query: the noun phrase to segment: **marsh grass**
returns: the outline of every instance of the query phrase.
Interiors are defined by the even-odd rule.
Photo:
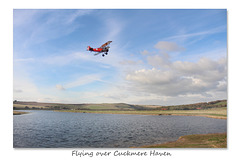
[[[177,141],[164,143],[162,144],[155,145],[143,146],[140,148],[227,148],[227,134],[225,133],[217,133],[215,134],[203,134],[191,135],[181,136]]]

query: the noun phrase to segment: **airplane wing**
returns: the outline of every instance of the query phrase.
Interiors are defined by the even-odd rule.
[[[112,41],[109,41],[107,42],[101,46],[101,48],[106,46],[110,44]]]
[[[94,56],[98,55],[99,54],[101,53],[99,52],[97,53],[95,53]]]

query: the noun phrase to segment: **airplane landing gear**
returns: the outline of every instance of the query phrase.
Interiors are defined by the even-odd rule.
[[[103,57],[106,55],[102,54]]]

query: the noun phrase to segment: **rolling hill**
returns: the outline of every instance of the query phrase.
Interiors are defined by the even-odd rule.
[[[112,103],[92,104],[72,104],[52,103],[31,102],[16,101],[16,99],[13,103],[13,109],[16,110],[21,110],[25,109],[32,110],[40,110],[38,109],[45,110],[91,110],[96,111],[101,110],[101,111],[105,110],[120,111],[129,111],[136,110],[140,111],[149,110],[161,110],[165,111],[170,110],[196,110],[207,109],[216,108],[227,107],[227,100],[220,100],[208,102],[204,102],[192,104],[182,105],[165,106],[155,105],[135,105],[123,103]]]

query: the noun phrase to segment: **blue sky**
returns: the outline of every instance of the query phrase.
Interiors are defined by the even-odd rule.
[[[135,104],[155,104],[162,105],[181,104],[222,99],[227,99],[227,10],[167,10],[149,9],[137,10],[110,10],[106,9],[100,10],[70,10],[29,10],[15,9],[13,13],[13,91],[14,99],[22,101],[56,102],[65,103],[112,103],[119,102]],[[96,56],[86,50],[87,46],[98,47],[109,40],[113,41],[109,53],[106,57]]]

